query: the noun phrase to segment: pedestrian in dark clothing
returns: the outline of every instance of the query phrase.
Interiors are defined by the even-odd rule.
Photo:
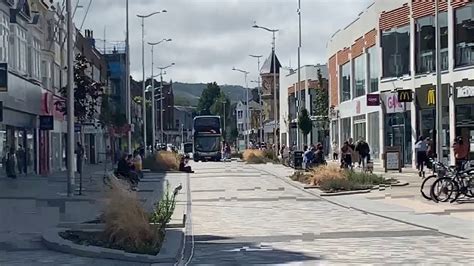
[[[81,143],[79,142],[77,142],[76,151],[75,150],[76,156],[77,162],[76,160],[77,167],[77,171],[78,173],[82,173],[83,160],[84,156],[84,149]]]
[[[370,148],[367,142],[361,137],[360,137],[355,148],[355,151],[358,153],[359,157],[359,166],[363,165],[362,166],[364,170],[365,169],[367,165],[367,163],[370,159]]]
[[[15,149],[12,147],[7,155],[6,165],[7,163],[6,172],[8,177],[12,178],[16,178],[16,163],[17,157],[16,159]]]
[[[316,151],[314,157],[314,164],[317,168],[317,166],[326,164],[325,158],[323,145],[320,143],[318,143],[316,147]]]
[[[180,159],[179,170],[180,171],[188,173],[194,173],[194,172],[191,167],[187,165],[189,158],[186,156],[184,156]]]
[[[341,168],[348,168],[352,169],[352,157],[353,151],[348,141],[345,141],[342,147],[341,148]]]
[[[16,152],[17,164],[18,172],[21,176],[22,173],[26,173],[25,167],[26,168],[25,162],[26,162],[25,150],[24,150],[22,144],[18,145],[18,149]]]

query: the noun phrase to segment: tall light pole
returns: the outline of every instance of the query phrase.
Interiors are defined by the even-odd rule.
[[[144,146],[146,147],[147,145],[146,129],[147,125],[146,120],[146,113],[145,96],[145,92],[146,88],[145,83],[145,42],[144,38],[145,34],[145,28],[144,23],[145,19],[155,15],[158,14],[168,12],[165,10],[161,10],[163,11],[158,11],[150,13],[146,15],[136,15],[141,19],[142,37],[142,97],[143,101],[142,99],[143,127],[143,138]],[[147,150],[146,148],[145,147],[145,152]]]
[[[298,56],[298,60],[297,58],[298,64],[298,69],[297,71],[298,81],[297,92],[298,90],[296,102],[297,112],[297,116],[298,116],[301,110],[300,106],[301,104],[301,0],[298,0],[298,8],[297,10],[299,22],[299,31]],[[297,130],[296,139],[298,149],[301,149],[300,137],[300,133],[299,128],[297,125],[296,130]]]
[[[151,119],[152,121],[152,150],[156,149],[155,148],[156,142],[156,121],[155,114],[156,116],[155,103],[155,95],[154,74],[154,46],[159,45],[160,43],[173,41],[171,40],[173,39],[162,39],[161,41],[152,43],[152,42],[147,43],[151,46],[151,59],[152,63],[151,70],[151,85],[152,103],[152,107],[151,105],[152,111]]]
[[[164,113],[163,104],[163,97],[164,99],[163,90],[163,70],[164,70],[175,65],[175,63],[171,63],[170,65],[163,67],[158,67],[159,70],[160,68],[160,142],[163,146],[164,142],[164,137],[163,118],[163,111]]]
[[[67,24],[67,82],[67,134],[68,132],[67,141],[67,178],[68,176],[67,185],[67,193],[68,197],[72,196],[72,187],[74,183],[74,139],[74,73],[73,42],[74,26],[72,20],[72,11],[71,0],[66,0]]]
[[[435,0],[435,10],[436,32],[435,34],[436,38],[436,42],[435,46],[436,52],[436,148],[437,160],[441,162],[443,158],[442,139],[442,103],[441,72],[441,59],[440,50],[441,46],[440,39],[440,31],[439,8],[439,0]]]
[[[240,72],[244,74],[244,78],[246,89],[246,116],[245,127],[246,135],[245,133],[246,148],[249,148],[249,119],[250,121],[249,112],[249,98],[247,77],[249,73],[249,72],[244,70],[238,69],[234,67],[234,68],[231,70]]]
[[[125,79],[126,93],[126,110],[127,122],[130,127],[131,127],[132,122],[131,115],[131,101],[130,78],[130,52],[129,29],[129,0],[126,0],[126,56],[125,54],[126,60],[126,75]],[[131,128],[130,128],[127,133],[127,144],[128,154],[131,154],[132,148],[131,150],[132,143],[131,145],[132,141]]]
[[[263,105],[261,95],[262,95],[261,91],[260,72],[260,58],[263,56],[261,55],[249,55],[250,57],[257,58],[257,66],[258,80],[257,78],[258,88],[259,102],[260,108],[264,109],[263,108]],[[263,114],[262,110],[260,110],[259,119],[260,121],[259,126],[260,128],[259,133],[260,131],[259,137],[261,144],[263,141]]]
[[[275,148],[275,154],[278,155],[278,141],[276,132],[277,128],[277,121],[279,121],[278,112],[277,93],[276,60],[276,38],[275,34],[280,30],[276,29],[272,29],[265,27],[259,26],[256,24],[252,26],[253,28],[262,29],[272,33],[272,51],[273,71],[274,89],[273,87],[274,93],[274,122],[273,133]]]

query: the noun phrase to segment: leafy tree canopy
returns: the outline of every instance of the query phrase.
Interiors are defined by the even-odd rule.
[[[299,115],[298,120],[298,125],[304,136],[306,136],[311,132],[312,128],[312,122],[308,112],[307,109],[302,109]]]
[[[98,117],[101,99],[104,94],[104,86],[102,83],[96,82],[87,74],[88,69],[90,69],[90,63],[83,55],[79,54],[75,56],[74,71],[74,115],[79,123],[92,121]],[[66,115],[67,115],[67,104],[65,100],[60,100],[55,103],[56,109]],[[64,87],[59,90],[60,95],[66,98],[67,96],[67,87]]]
[[[221,90],[219,86],[218,86],[216,82],[215,82],[207,84],[206,90],[204,89],[199,100],[197,108],[197,113],[200,115],[208,115],[212,114],[211,109],[214,104],[221,94]]]

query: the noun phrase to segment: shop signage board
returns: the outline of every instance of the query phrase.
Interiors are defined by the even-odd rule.
[[[380,95],[378,94],[367,94],[367,106],[379,106],[380,104]]]
[[[458,87],[457,90],[457,98],[465,98],[474,97],[474,86],[464,86],[462,87]]]
[[[384,159],[384,166],[385,172],[397,170],[396,171],[402,172],[401,150],[401,147],[395,146],[391,147],[387,147],[385,148]]]
[[[398,94],[396,93],[391,92],[387,92],[380,95],[387,114],[396,113],[400,113],[411,110],[411,104],[407,103],[400,102],[398,99]]]
[[[411,90],[409,89],[402,89],[397,90],[398,97],[398,101],[402,103],[409,103],[413,101],[413,95]]]
[[[40,116],[40,130],[54,130],[54,117],[49,115],[44,115]]]

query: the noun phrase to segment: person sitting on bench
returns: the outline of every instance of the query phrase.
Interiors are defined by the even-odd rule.
[[[121,158],[118,163],[117,172],[118,175],[128,179],[132,186],[132,189],[135,190],[138,183],[138,177],[137,173],[133,171],[133,163],[129,161],[129,157],[127,154],[123,154]]]
[[[188,173],[194,173],[194,171],[192,171],[191,166],[187,166],[188,161],[189,157],[187,156],[185,156],[181,158],[179,166],[179,171],[185,172]]]

